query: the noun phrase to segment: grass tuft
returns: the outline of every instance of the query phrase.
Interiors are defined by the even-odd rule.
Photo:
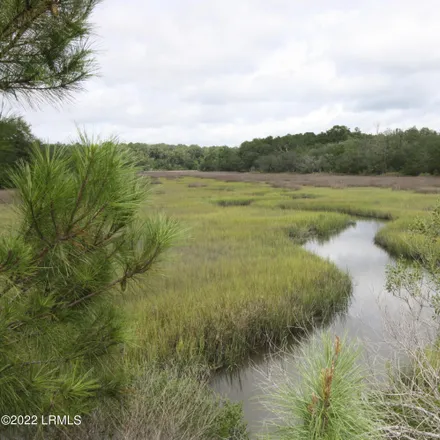
[[[215,201],[216,204],[223,207],[232,206],[248,206],[255,200],[251,199],[239,199],[232,198],[228,199],[220,199]]]
[[[196,182],[192,182],[194,183],[187,184],[188,188],[195,188],[206,187],[207,185],[202,183]]]
[[[296,193],[290,195],[291,200],[292,199],[312,199],[317,198],[320,196],[316,194],[304,193],[299,193],[295,194]]]

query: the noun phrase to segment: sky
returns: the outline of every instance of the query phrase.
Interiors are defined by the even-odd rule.
[[[437,0],[365,0],[227,0],[217,1],[197,0],[104,0],[95,10],[92,19],[95,24],[95,45],[100,76],[85,83],[85,90],[75,95],[73,101],[56,106],[48,104],[35,109],[13,105],[31,124],[34,133],[43,140],[64,142],[76,139],[76,125],[99,137],[115,135],[125,142],[172,143],[237,146],[242,142],[253,138],[311,131],[318,132],[339,124],[369,132],[391,128],[427,127],[440,130],[440,8]]]

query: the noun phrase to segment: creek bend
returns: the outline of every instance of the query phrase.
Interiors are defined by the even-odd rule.
[[[366,342],[364,356],[370,356],[371,366],[379,359],[393,356],[393,348],[387,341],[384,324],[384,313],[393,320],[403,320],[405,304],[401,299],[395,297],[385,289],[386,277],[386,266],[394,261],[386,251],[374,244],[374,238],[377,232],[384,224],[383,222],[367,220],[358,220],[355,224],[324,242],[312,240],[303,245],[305,249],[331,261],[340,269],[348,272],[352,279],[353,289],[348,308],[343,314],[336,314],[325,327],[312,330],[316,332],[328,329],[332,335],[346,335],[348,339],[353,338]],[[287,353],[280,356],[257,356],[238,371],[233,373],[224,372],[217,375],[211,380],[211,388],[233,401],[243,403],[244,415],[252,437],[263,431],[263,423],[270,419],[270,415],[259,400],[264,394],[264,390],[261,386],[267,377],[282,364],[289,374],[295,375],[294,357],[297,347],[293,346]],[[306,343],[307,339],[300,343]]]

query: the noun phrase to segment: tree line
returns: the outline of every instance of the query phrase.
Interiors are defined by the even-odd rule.
[[[435,174],[440,173],[440,132],[427,128],[418,129],[415,127],[405,130],[396,129],[374,134],[363,133],[358,129],[351,130],[345,126],[336,125],[328,130],[317,134],[310,132],[274,137],[258,138],[244,142],[238,147],[219,146],[203,147],[196,145],[181,145],[133,143],[126,144],[138,154],[140,165],[146,170],[176,170],[183,169],[207,171],[230,171],[247,172],[251,171],[270,172],[287,172],[306,173],[321,172],[351,174],[371,174],[398,173],[406,175]]]
[[[182,170],[256,172],[284,172],[307,173],[322,172],[344,174],[371,175],[390,173],[398,173],[403,175],[440,174],[440,132],[427,128],[419,129],[415,127],[406,130],[396,129],[374,134],[363,133],[358,129],[351,130],[345,126],[337,125],[328,130],[317,134],[310,132],[274,137],[258,138],[243,142],[239,147],[219,146],[202,147],[198,145],[131,143],[121,144],[136,153],[138,164],[143,170]],[[20,116],[8,116],[0,119],[0,187],[6,185],[5,178],[6,170],[19,159],[26,159],[31,145],[36,142],[43,143],[33,136],[30,127]],[[51,149],[69,146],[61,143],[45,145]]]

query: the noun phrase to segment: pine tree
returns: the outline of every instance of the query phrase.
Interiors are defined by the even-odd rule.
[[[148,194],[146,179],[140,175],[130,152],[113,141],[96,142],[82,136],[80,142],[73,147],[50,150],[35,147],[32,151],[30,162],[23,163],[10,175],[18,193],[14,231],[1,237],[0,244],[0,414],[83,414],[94,407],[98,398],[118,395],[122,383],[117,372],[121,346],[124,341],[124,323],[117,304],[129,293],[128,284],[151,271],[179,233],[177,222],[164,217],[140,217],[139,211]]]
[[[85,80],[95,73],[96,69],[90,43],[92,31],[89,17],[99,0],[1,0],[0,5],[0,92],[17,98],[24,97],[34,104],[38,99],[57,100],[64,98],[80,87]]]

